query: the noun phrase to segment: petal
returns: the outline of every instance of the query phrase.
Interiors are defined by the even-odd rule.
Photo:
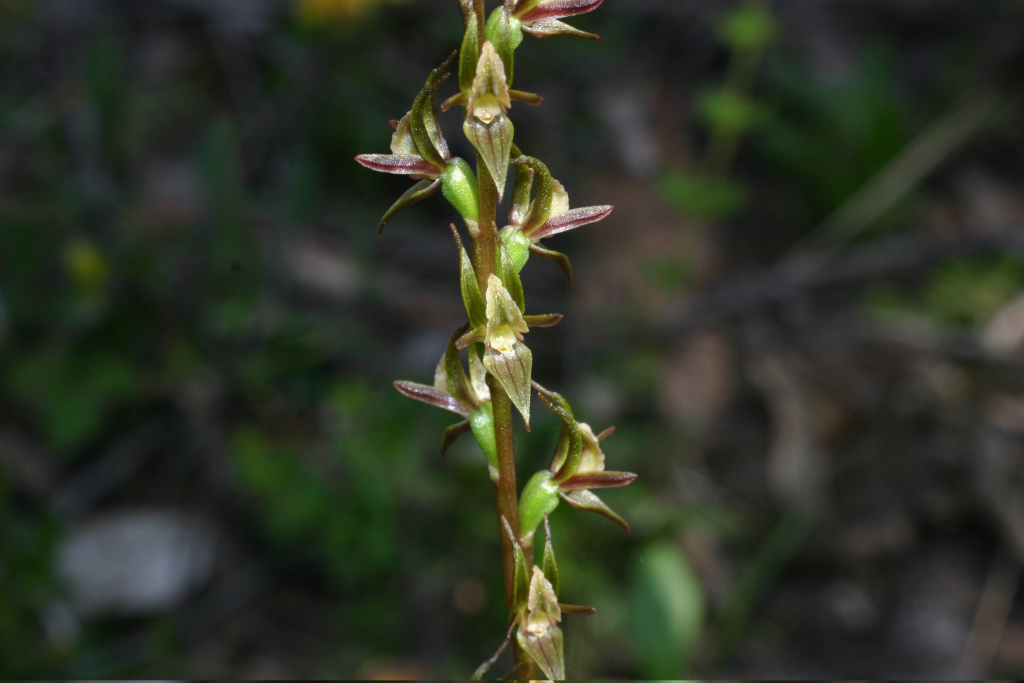
[[[516,90],[510,90],[509,95],[511,100],[520,102],[532,106],[540,106],[543,104],[544,100],[542,96],[532,93]]]
[[[516,164],[514,185],[509,217],[509,221],[512,226],[522,226],[530,206],[530,202],[533,180],[535,173],[533,169],[526,165],[517,163],[513,160]],[[522,155],[516,154],[517,159]]]
[[[580,509],[594,511],[604,516],[621,525],[627,532],[631,532],[628,524],[618,515],[606,505],[594,494],[588,490],[578,491],[564,492],[560,494],[563,500],[572,506]]]
[[[613,207],[609,205],[585,207],[570,210],[551,218],[540,228],[531,235],[531,239],[535,241],[584,226],[602,220],[612,213]]]
[[[568,491],[598,488],[610,488],[626,486],[634,481],[638,475],[632,473],[607,471],[599,472],[579,473],[563,481],[559,486],[562,491]]]
[[[513,580],[512,612],[516,613],[525,608],[529,599],[530,587],[530,575],[525,554],[507,519],[502,515],[501,520],[504,531],[513,548],[514,567]]]
[[[469,410],[473,410],[478,406],[479,402],[473,391],[463,366],[460,352],[455,343],[468,330],[468,324],[455,331],[450,340],[444,356],[445,370],[445,383],[448,393]]]
[[[411,112],[411,132],[420,156],[441,169],[445,168],[445,161],[451,156],[439,127],[434,106],[433,94],[447,79],[449,74],[444,72],[457,53],[453,52],[440,67],[432,71],[423,89],[416,97]]]
[[[471,326],[475,329],[487,326],[486,303],[478,282],[472,263],[459,234],[454,224],[450,224],[451,230],[458,247],[460,262],[460,283],[461,293]]]
[[[492,348],[486,350],[483,362],[488,372],[496,378],[521,414],[529,431],[530,409],[530,380],[533,362],[531,350],[524,344],[517,341],[511,348],[504,352],[500,352]]]
[[[542,564],[542,569],[545,576],[550,582],[556,595],[559,593],[560,587],[559,573],[555,556],[551,537],[550,524],[546,515],[544,519],[545,533],[545,543]]]
[[[541,0],[534,8],[521,15],[520,19],[524,22],[535,22],[548,19],[557,19],[584,14],[595,10],[602,4],[603,0]]]
[[[493,272],[489,277],[488,286],[486,294],[486,314],[487,324],[486,343],[500,352],[507,351],[515,337],[509,331],[521,334],[527,333],[529,328],[524,319],[519,304],[504,284]],[[520,289],[520,298],[522,293]]]
[[[445,429],[442,437],[441,450],[441,456],[444,457],[448,449],[455,440],[470,430],[470,424],[469,420],[463,420]]]
[[[449,394],[439,391],[433,387],[406,381],[399,380],[392,382],[397,390],[404,395],[436,407],[451,411],[465,417],[469,416],[469,411],[453,397]]]
[[[441,180],[422,180],[405,192],[385,214],[380,221],[379,232],[382,233],[385,225],[397,212],[409,206],[425,199],[431,196],[441,187]]]
[[[534,170],[537,180],[537,190],[536,197],[523,221],[522,226],[523,233],[532,239],[533,232],[539,229],[548,221],[552,214],[552,208],[555,190],[555,182],[545,164],[534,157],[523,155],[516,158],[512,163],[519,165],[524,165]]]
[[[436,177],[441,170],[419,156],[403,155],[366,154],[357,156],[355,160],[364,167],[375,171],[399,175],[420,175]]]
[[[537,327],[544,328],[556,326],[565,317],[561,314],[554,313],[552,314],[530,315],[524,316],[524,320],[529,328]]]
[[[556,461],[552,462],[551,471],[556,473],[556,479],[563,479],[573,476],[578,468],[583,449],[583,438],[579,424],[574,418],[570,405],[560,394],[546,389],[534,381],[532,384],[542,402],[563,421],[563,436],[565,437],[567,446],[563,462],[557,462],[560,453],[556,451]]]
[[[568,279],[570,286],[573,282],[572,268],[568,258],[565,254],[544,248],[536,244],[532,244],[529,248],[529,253],[552,260],[564,272]]]
[[[390,148],[393,154],[398,155],[405,155],[420,156],[413,138],[411,128],[411,112],[409,112],[399,121],[392,121],[391,124],[395,131],[392,137]]]
[[[596,612],[595,608],[588,606],[565,604],[567,603],[558,603],[563,613],[578,616],[588,616],[592,615]]]

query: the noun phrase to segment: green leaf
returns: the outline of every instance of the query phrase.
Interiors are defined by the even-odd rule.
[[[512,609],[513,613],[518,613],[526,606],[529,595],[530,583],[530,574],[525,554],[509,523],[503,515],[501,519],[505,532],[511,541],[513,549],[514,568],[513,577],[513,588]]]
[[[687,674],[691,655],[701,633],[705,617],[705,604],[702,585],[689,562],[676,546],[670,543],[660,543],[641,550],[633,573],[631,596],[631,638],[640,656],[638,660],[644,676],[653,679],[680,679]]]
[[[510,87],[513,81],[514,69],[514,51],[522,39],[522,31],[518,20],[512,20],[505,7],[498,7],[492,13],[486,24],[486,37],[494,46],[505,67],[506,82]]]
[[[517,225],[513,224],[501,230],[500,235],[501,240],[511,259],[514,268],[516,272],[521,272],[530,255],[529,247],[530,249],[531,242]],[[517,167],[517,180],[519,171]]]
[[[476,73],[480,50],[478,29],[477,29],[478,19],[474,10],[471,7],[468,11],[464,11],[465,17],[465,32],[461,48],[459,66],[459,81],[460,91],[465,93],[471,90]]]
[[[560,593],[560,582],[559,573],[553,547],[550,525],[546,515],[544,520],[545,530],[545,544],[542,563],[542,570],[545,576],[551,584],[556,595]]]

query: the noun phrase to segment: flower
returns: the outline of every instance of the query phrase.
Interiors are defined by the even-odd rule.
[[[446,429],[443,436],[441,450],[443,455],[457,438],[468,431],[472,431],[487,458],[492,479],[497,479],[497,455],[493,424],[493,415],[490,392],[486,382],[486,371],[479,356],[471,350],[469,354],[469,376],[465,372],[456,340],[466,332],[467,326],[456,331],[450,340],[445,353],[436,366],[433,387],[399,379],[393,383],[398,391],[408,397],[455,413],[466,419]]]
[[[608,507],[591,489],[621,487],[633,482],[638,476],[630,472],[605,471],[605,457],[599,443],[613,432],[614,428],[607,429],[596,436],[589,425],[575,421],[569,403],[560,395],[533,381],[532,385],[541,399],[564,423],[550,468],[536,473],[525,486],[520,498],[521,537],[528,543],[542,519],[553,511],[561,500],[576,508],[594,511],[630,530],[624,519]]]
[[[597,40],[602,42],[599,36],[579,30],[559,20],[561,19],[590,12],[596,9],[602,4],[603,0],[519,0],[513,5],[512,16],[521,22],[523,32],[536,37],[548,37],[560,35],[569,35]]]
[[[401,196],[380,221],[380,230],[400,210],[433,195],[439,189],[465,219],[476,221],[478,210],[476,177],[468,163],[461,159],[452,157],[438,122],[433,99],[434,92],[447,80],[449,74],[444,71],[454,58],[454,51],[440,67],[432,71],[424,88],[415,99],[412,109],[399,121],[391,121],[394,131],[390,147],[392,154],[364,154],[356,157],[357,162],[369,169],[390,174],[407,175],[420,181]]]
[[[540,246],[539,240],[602,220],[612,213],[614,207],[606,205],[570,209],[569,197],[561,183],[553,179],[546,165],[534,157],[519,155],[510,161],[517,167],[511,208],[509,218],[510,224],[501,230],[501,238],[512,258],[517,270],[521,270],[531,253],[553,260],[565,273],[571,284],[572,280],[571,264],[565,255]],[[534,177],[538,180],[536,197],[530,202]]]

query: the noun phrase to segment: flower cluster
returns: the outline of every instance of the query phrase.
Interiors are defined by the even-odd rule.
[[[441,111],[464,106],[463,132],[477,153],[476,173],[465,160],[452,156],[439,122],[434,96],[446,81],[455,53],[431,73],[408,114],[393,123],[391,154],[361,154],[356,160],[369,169],[408,176],[417,181],[383,216],[380,229],[400,210],[440,191],[461,216],[470,240],[468,249],[458,228],[451,224],[460,271],[460,289],[468,322],[454,332],[435,370],[433,386],[398,380],[394,386],[404,395],[457,414],[463,419],[445,430],[441,445],[442,455],[460,435],[471,431],[484,454],[490,477],[497,487],[509,603],[513,618],[517,659],[530,675],[558,679],[566,677],[560,624],[563,613],[590,614],[592,609],[558,603],[559,579],[547,518],[563,500],[573,507],[597,512],[628,528],[627,523],[593,493],[593,489],[624,486],[636,479],[634,473],[607,471],[600,443],[613,429],[595,435],[589,425],[577,421],[566,399],[533,381],[533,355],[524,338],[533,328],[550,327],[563,319],[559,313],[528,314],[520,273],[531,254],[553,260],[573,282],[569,258],[540,244],[542,240],[603,219],[613,211],[611,206],[571,208],[567,192],[542,161],[519,150],[509,112],[514,102],[541,105],[539,95],[513,89],[514,55],[526,35],[540,37],[570,35],[600,40],[561,21],[596,9],[603,0],[506,0],[485,19],[482,0],[460,0],[466,30],[458,61],[458,91],[441,104]],[[550,467],[535,474],[516,497],[514,455],[511,443],[511,403],[529,428],[532,391],[561,419],[562,429]],[[500,229],[495,217],[496,206],[502,202],[510,168],[514,172],[507,224]],[[543,520],[546,532],[542,564],[534,565],[534,535]]]

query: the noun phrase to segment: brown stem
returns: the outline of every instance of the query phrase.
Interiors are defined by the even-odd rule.
[[[499,475],[496,491],[499,522],[508,607],[512,610],[512,585],[514,569],[513,545],[500,521],[501,517],[506,518],[513,530],[519,530],[519,520],[512,421],[512,404],[504,390],[493,376],[487,376],[488,386],[491,392],[497,450]]]
[[[478,44],[481,50],[486,39],[486,30],[485,25],[487,17],[485,13],[485,0],[474,0],[474,6],[477,16]]]
[[[473,259],[473,264],[481,291],[486,293],[489,277],[494,269],[496,250],[495,238],[496,228],[497,190],[493,179],[483,163],[478,163],[479,211],[478,231],[476,235],[472,235]]]

